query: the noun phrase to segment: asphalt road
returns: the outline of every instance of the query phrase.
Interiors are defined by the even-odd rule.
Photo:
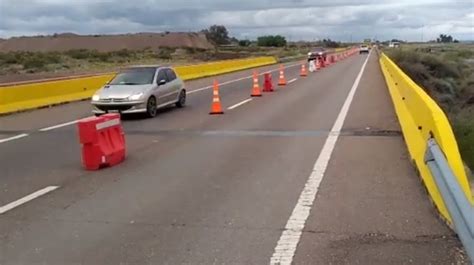
[[[94,172],[83,171],[80,164],[80,149],[75,125],[49,127],[73,121],[90,115],[89,102],[81,102],[7,116],[0,116],[0,207],[53,185],[51,191],[24,204],[0,214],[0,264],[267,264],[282,251],[280,244],[294,216],[301,217],[299,205],[303,203],[311,209],[301,233],[287,239],[298,245],[290,260],[295,264],[454,264],[463,262],[462,248],[457,238],[438,218],[410,162],[375,54],[371,54],[363,71],[367,55],[355,55],[305,78],[299,77],[299,67],[286,68],[287,80],[297,79],[287,86],[229,110],[233,106],[249,98],[252,85],[250,70],[219,76],[218,80],[222,83],[220,93],[225,115],[209,116],[212,77],[188,82],[188,104],[184,109],[168,108],[152,120],[134,116],[123,119],[128,155],[126,161],[118,166]],[[322,175],[316,186],[308,185],[315,171]],[[315,166],[325,159],[329,162],[324,170]],[[300,200],[312,192],[316,195],[315,200]],[[260,72],[277,69],[277,66],[260,67]],[[24,137],[8,141],[1,140],[19,135]],[[341,115],[347,101],[347,116]],[[339,131],[333,131],[337,124],[343,126]],[[273,81],[277,80],[277,72],[273,72]],[[361,72],[360,83],[355,82]],[[334,149],[327,149],[328,142]]]

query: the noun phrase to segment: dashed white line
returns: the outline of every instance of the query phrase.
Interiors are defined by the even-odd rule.
[[[288,84],[290,84],[296,81],[297,79],[298,78],[294,78],[290,80],[289,79]]]
[[[251,101],[252,101],[252,98],[248,98],[250,99],[247,99],[236,104],[229,107],[228,106],[228,110],[231,110],[236,108],[242,105]]]
[[[26,203],[32,200],[48,193],[60,187],[58,186],[49,186],[47,187],[42,189],[28,195],[22,198],[8,204],[4,206],[0,207],[0,215],[5,213],[6,212]]]
[[[67,122],[60,124],[44,128],[40,129],[39,131],[45,132],[48,131],[59,128],[67,126],[72,125],[78,122],[78,120],[74,120],[74,121]]]
[[[191,94],[201,91],[206,90],[212,88],[212,86],[209,86],[205,87],[193,90],[187,92],[188,95]]]
[[[331,132],[336,132],[333,134],[329,134],[321,151],[314,165],[313,170],[306,183],[295,207],[275,248],[274,252],[270,260],[270,264],[289,265],[292,263],[294,255],[307,219],[309,215],[321,182],[323,178],[329,161],[351,104],[370,55],[370,52],[355,80],[351,89],[344,103],[332,128]]]
[[[221,86],[229,84],[243,80],[252,78],[253,76],[254,75],[249,75],[251,76],[248,76],[240,78],[227,81],[218,84]],[[192,90],[187,92],[188,95],[191,94],[205,90],[209,89],[213,87],[211,84],[210,86],[208,86]],[[262,75],[265,73],[271,72],[270,73],[279,71],[279,69],[273,69],[275,70],[265,71],[264,71],[258,75]],[[283,67],[285,68],[289,68],[300,65],[298,64],[294,64]]]
[[[26,137],[29,135],[24,133],[22,134],[20,134],[12,137],[0,139],[0,143],[4,143],[10,141],[18,139],[25,137]]]

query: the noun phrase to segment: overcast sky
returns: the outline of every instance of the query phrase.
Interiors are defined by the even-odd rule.
[[[189,0],[0,0],[0,38],[23,35],[43,35],[61,32],[70,32],[85,34],[173,31],[196,31],[214,24],[222,24],[228,28],[232,36],[251,39],[264,34],[281,34],[292,40],[310,40],[328,38],[344,41],[368,38],[376,38],[382,40],[394,38],[415,41],[435,39],[440,33],[450,34],[455,38],[462,40],[474,40],[474,0],[364,0],[360,1],[338,0],[198,0]]]

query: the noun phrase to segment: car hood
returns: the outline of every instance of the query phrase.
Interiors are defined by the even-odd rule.
[[[107,85],[100,89],[97,94],[99,95],[101,99],[106,99],[110,98],[117,99],[123,99],[136,94],[145,93],[153,87],[153,85],[149,84],[145,84],[147,85]]]
[[[326,52],[322,51],[314,51],[309,53],[312,55],[324,54]]]

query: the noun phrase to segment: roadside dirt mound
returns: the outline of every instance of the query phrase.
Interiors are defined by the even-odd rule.
[[[0,42],[0,52],[19,51],[40,51],[44,52],[53,51],[65,51],[75,49],[86,49],[102,51],[104,52],[124,49],[135,50],[141,50],[147,48],[157,50],[161,47],[185,47],[203,49],[212,49],[213,45],[209,42],[204,34],[200,33],[143,33],[115,35],[87,35],[83,36],[70,33],[64,33],[51,36],[17,37],[11,38]]]

